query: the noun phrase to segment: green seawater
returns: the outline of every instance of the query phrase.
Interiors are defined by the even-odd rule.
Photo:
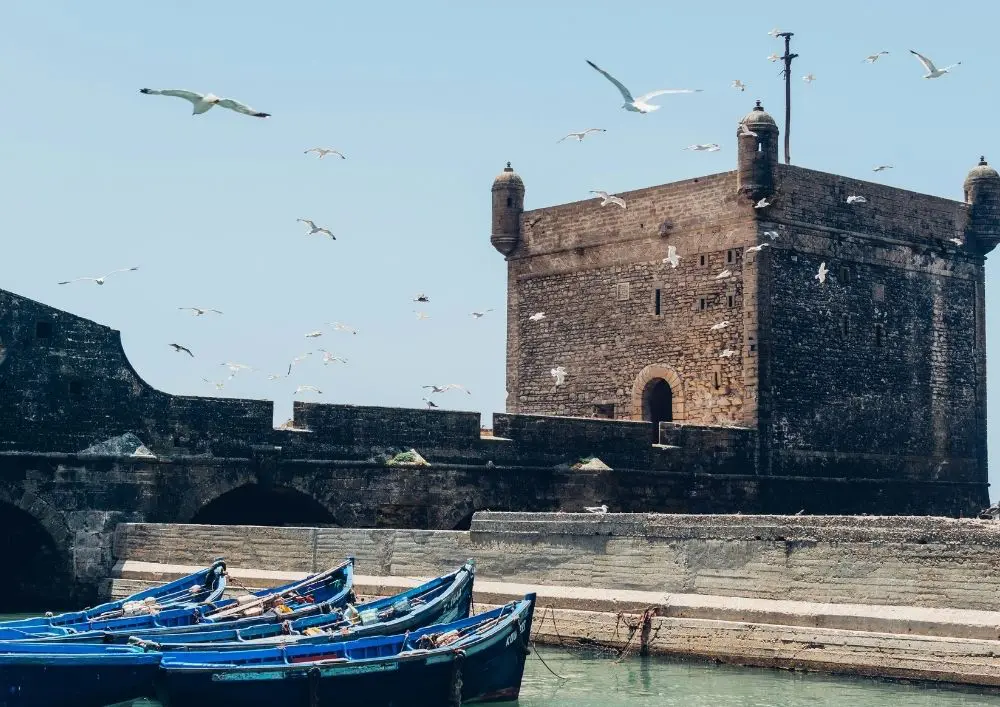
[[[630,657],[618,663],[613,655],[539,646],[527,659],[520,699],[515,703],[521,707],[894,707],[962,707],[983,706],[1000,707],[1000,692],[972,688],[944,687],[926,683],[914,683],[729,666],[651,657]],[[158,702],[144,699],[128,703],[133,707],[160,707]]]

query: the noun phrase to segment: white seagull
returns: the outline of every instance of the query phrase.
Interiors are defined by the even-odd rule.
[[[138,265],[137,267],[126,268],[113,271],[105,275],[98,277],[82,277],[67,281],[63,281],[56,284],[64,285],[79,281],[92,281],[98,285],[104,285],[107,278],[114,274],[124,272],[135,271],[139,269]]]
[[[742,92],[746,91],[745,90],[746,86],[741,80],[737,79],[731,83],[731,87],[737,89]]]
[[[773,61],[771,62],[777,61],[781,58],[778,54],[774,53],[773,53],[767,57],[769,61]]]
[[[752,252],[760,252],[764,248],[769,246],[769,243],[761,243],[763,244],[747,247],[745,252],[749,253]]]
[[[462,390],[471,396],[471,392],[463,386],[459,384],[445,384],[443,385],[425,385],[421,388],[430,389],[432,393],[444,393],[451,389]]]
[[[824,283],[828,272],[825,261],[820,264],[817,274],[813,276],[822,284]]]
[[[554,377],[556,386],[560,386],[564,384],[567,373],[566,369],[562,365],[551,369],[550,374]]]
[[[440,407],[438,405],[431,400],[427,398],[420,398],[425,402],[426,402],[428,409]]]
[[[605,191],[595,190],[590,190],[590,192],[603,200],[601,204],[602,207],[610,204],[608,203],[617,205],[624,209],[627,209],[625,200],[619,197],[612,195]]]
[[[533,314],[528,317],[529,320],[535,322],[540,321],[546,317],[545,312],[538,312]]]
[[[738,132],[737,137],[749,136],[754,137],[758,137],[758,134],[755,132],[750,130],[744,122],[740,122],[738,125]]]
[[[315,338],[319,337],[323,335],[323,332],[320,330],[316,330],[305,334],[305,338]]]
[[[584,511],[589,513],[598,514],[605,514],[609,511],[607,505],[603,504],[600,506],[584,507]]]
[[[768,237],[773,240],[774,239],[779,239],[779,231],[769,230],[763,232],[763,235]]]
[[[295,221],[305,223],[310,230],[306,235],[313,235],[318,233],[327,235],[331,240],[336,240],[335,235],[327,228],[318,226],[311,220],[299,218]]]
[[[331,322],[325,324],[332,326],[335,331],[343,331],[348,332],[353,335],[357,334],[356,330],[342,323],[338,322]]]
[[[884,55],[888,55],[890,52],[883,50],[871,55],[867,56],[863,61],[870,64],[874,63],[878,60],[880,56]]]
[[[962,239],[956,238],[950,238],[949,241],[953,243],[957,246],[962,246],[964,245],[964,241]]]
[[[626,102],[621,107],[626,110],[643,114],[658,110],[661,106],[649,104],[648,100],[657,96],[667,94],[680,94],[700,92],[702,89],[662,89],[650,92],[634,98],[630,92],[623,84],[588,59],[588,64],[600,73],[617,87]]]
[[[922,78],[929,79],[937,78],[949,72],[949,70],[961,64],[961,62],[957,62],[942,69],[937,69],[930,59],[913,50],[909,51],[916,56],[927,72]]]
[[[184,311],[184,310],[192,312],[194,316],[201,316],[205,314],[211,312],[211,313],[224,314],[220,310],[214,309],[208,309],[196,307],[178,307],[178,310]]]
[[[345,359],[335,355],[333,353],[321,348],[319,351],[323,353],[323,364],[326,365],[332,362],[340,362],[346,364],[349,362]]]
[[[780,28],[774,27],[776,28],[774,28],[768,32],[768,35],[772,37],[773,38],[777,38],[781,32]]]
[[[229,362],[219,364],[226,367],[230,370],[229,380],[233,378],[242,370],[253,371],[253,368],[245,364]]]
[[[712,152],[720,150],[720,146],[714,142],[709,144],[697,144],[691,145],[683,149],[687,150],[696,151],[707,151]]]
[[[419,311],[414,310],[415,315],[418,320],[426,320],[430,318],[426,313]]]
[[[717,275],[714,279],[718,280],[726,278],[731,276],[732,272],[728,269],[725,269]]]
[[[814,74],[810,73],[802,77],[804,82],[805,81],[807,84],[811,84],[815,79],[815,78]]]
[[[851,195],[846,198],[846,203],[848,204],[863,203],[867,203],[867,199],[863,196],[857,195]]]
[[[738,352],[728,348],[726,348],[720,353],[720,357],[725,358],[731,357]]]
[[[710,331],[717,331],[722,330],[730,326],[731,322],[727,320],[718,323],[710,327]]]
[[[310,385],[300,385],[296,388],[295,395],[305,392],[313,392],[319,394],[324,394],[321,390],[314,386]]]
[[[221,381],[215,382],[217,381],[212,381],[206,378],[201,378],[205,382],[213,385],[219,390],[224,388],[225,383]]]
[[[178,353],[183,351],[189,355],[189,356],[194,357],[194,355],[191,350],[184,346],[174,343],[168,345],[173,348]]]
[[[471,316],[477,319],[484,317],[488,313],[494,310],[490,308],[483,311],[475,311],[470,313],[470,317]]]
[[[884,171],[884,170],[893,168],[893,165],[877,165],[879,166],[874,167],[872,171],[877,173],[878,172]]]
[[[673,268],[676,268],[681,258],[677,253],[676,246],[672,245],[668,245],[668,250],[667,257],[664,258],[662,262],[665,263],[670,263]]]
[[[759,200],[759,201],[754,204],[754,209],[761,209],[770,206],[773,202],[769,201],[766,197]]]
[[[557,141],[557,144],[569,138],[575,138],[578,142],[583,140],[589,133],[606,132],[606,129],[598,128],[589,128],[579,132],[571,132]]]
[[[340,151],[333,149],[317,147],[306,149],[303,154],[307,154],[311,152],[317,152],[319,160],[330,154],[334,154],[338,156],[342,159],[347,159]]]
[[[216,105],[247,115],[260,118],[268,118],[271,114],[258,111],[233,99],[221,98],[211,93],[203,94],[185,90],[172,89],[162,90],[143,88],[139,92],[148,95],[159,95],[182,98],[192,103],[193,107],[192,115],[198,115],[206,112]]]

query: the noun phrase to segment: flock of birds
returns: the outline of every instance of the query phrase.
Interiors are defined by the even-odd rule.
[[[192,115],[202,115],[217,106],[243,115],[263,119],[271,116],[235,99],[186,90],[141,88],[139,92],[145,95],[163,96],[183,99],[192,105]],[[637,96],[619,80],[593,62],[587,59],[588,65],[615,86],[624,101],[620,108],[643,116],[661,108],[651,100],[663,95],[700,93],[702,89],[678,88],[657,89]],[[322,354],[322,365],[349,363],[346,359],[322,347],[294,357],[283,374],[268,374],[269,381],[290,377],[295,367],[316,353]],[[962,63],[957,62],[940,69],[926,56],[910,49],[925,70],[924,79],[940,78]],[[442,394],[452,390],[471,392],[462,385],[452,383],[421,386],[429,392],[421,399],[431,408],[439,406],[427,395]],[[139,270],[136,266],[115,270],[97,277],[82,277],[59,282],[62,286],[86,280],[102,287],[111,276]],[[627,202],[621,197],[602,190],[591,190],[591,194],[600,199],[602,207],[611,205],[627,210]],[[336,241],[333,231],[306,218],[298,218],[297,222],[305,224],[307,236],[319,235]],[[589,136],[608,132],[603,128],[592,127],[565,135],[556,142],[574,140],[581,143]],[[314,154],[321,160],[330,155],[346,160],[346,156],[339,150],[317,146],[304,150],[304,154]],[[229,381],[242,372],[256,371],[252,366],[235,362],[225,362],[219,365],[230,370]],[[177,307],[197,317],[223,314],[220,310],[206,307]],[[560,364],[550,370],[555,386],[563,386],[569,371]],[[695,152],[715,152],[721,149],[719,143],[701,143],[682,148]],[[671,244],[663,262],[676,269],[682,257]],[[358,331],[340,322],[327,322],[332,331],[356,335]],[[303,384],[296,387],[295,395],[310,393],[322,395],[323,391],[315,385]],[[863,62],[873,64],[889,54],[885,49],[864,57]],[[828,271],[824,261],[814,277],[821,285],[825,283]],[[175,352],[195,357],[191,349],[178,343],[170,343]],[[864,195],[847,196],[847,204],[856,205],[868,203]],[[730,85],[733,89],[744,92],[748,84],[736,78]],[[325,330],[317,329],[306,334],[305,338],[312,340],[324,336]],[[539,322],[547,318],[545,312],[536,312],[527,318],[532,322]],[[755,135],[744,122],[740,122],[738,135]],[[759,252],[770,244],[766,242],[746,248],[747,252]],[[727,328],[732,322],[722,321],[712,326],[710,330],[717,331]],[[423,304],[430,301],[425,293],[419,293],[412,302]],[[753,205],[758,209],[767,208],[771,203],[766,197]],[[429,315],[421,310],[412,310],[418,320],[430,319]],[[470,312],[473,318],[480,319],[493,309]],[[889,163],[873,167],[875,173],[894,168]],[[728,358],[738,353],[725,347],[719,357]],[[811,85],[817,77],[810,72],[801,79]],[[221,390],[226,382],[202,379]],[[733,276],[727,268],[717,275],[716,280]],[[782,31],[776,28],[767,33],[776,38],[782,36]],[[777,231],[768,231],[764,233],[772,240],[780,236]],[[783,57],[773,54],[766,58],[779,62]],[[960,246],[960,239],[952,239]],[[591,511],[600,512],[598,506]]]

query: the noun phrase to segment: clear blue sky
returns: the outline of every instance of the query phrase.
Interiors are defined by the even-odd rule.
[[[505,264],[489,243],[491,181],[509,159],[525,180],[527,209],[586,198],[590,189],[627,190],[734,168],[735,124],[757,98],[778,115],[782,109],[782,83],[767,55],[781,48],[766,32],[775,26],[795,32],[793,163],[866,179],[878,162],[897,166],[877,176],[888,184],[958,199],[963,178],[982,152],[1000,164],[995,74],[1000,52],[989,31],[1000,24],[1000,5],[977,3],[974,12],[943,9],[939,2],[774,2],[622,3],[610,14],[597,2],[367,3],[225,1],[152,3],[8,0],[0,11],[0,78],[4,85],[0,145],[0,231],[5,235],[0,286],[120,329],[128,355],[145,380],[170,393],[215,395],[202,378],[224,379],[223,360],[243,362],[261,370],[227,382],[223,395],[275,399],[279,421],[288,417],[296,384],[316,384],[325,394],[301,399],[397,406],[421,406],[421,384],[459,382],[474,393],[437,396],[442,404],[489,413],[504,409]],[[139,95],[139,87],[192,89],[236,98],[274,116],[260,121],[219,108],[194,118],[184,100]],[[703,94],[660,97],[661,111],[645,116],[623,112],[615,89],[584,63],[591,58],[639,93],[662,87],[702,87]],[[292,357],[322,346],[350,360],[323,368],[316,353],[287,380],[267,381],[266,373],[282,373]],[[57,281],[133,265],[142,267],[99,288],[88,283],[59,287]],[[926,53],[940,65],[963,61],[951,76],[927,82],[909,48]],[[992,394],[991,455],[1000,474],[1000,396]],[[308,341],[303,335],[334,319],[356,326],[357,337],[335,332]],[[338,241],[304,237],[299,216],[331,227]],[[566,131],[604,127],[608,132],[582,142],[555,143]],[[316,144],[339,148],[349,159],[305,157],[301,151]],[[987,265],[987,296],[993,319],[999,306],[994,263]],[[431,296],[428,321],[417,321],[411,299],[420,290]],[[991,380],[999,380],[996,329],[988,324]],[[226,316],[192,318],[177,306],[215,306]],[[718,141],[719,153],[689,153],[681,147]],[[892,53],[870,66],[861,59],[884,48]],[[167,347],[172,341],[192,348],[194,360]],[[728,87],[736,77],[749,84],[745,94]],[[476,321],[468,312],[490,307],[496,310]],[[799,79],[809,71],[818,78],[811,86]]]

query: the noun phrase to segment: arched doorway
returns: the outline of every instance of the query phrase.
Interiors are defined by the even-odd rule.
[[[668,382],[662,378],[655,378],[646,383],[642,393],[642,411],[643,419],[653,423],[653,434],[654,440],[658,440],[659,434],[659,423],[663,421],[673,421],[673,400],[672,391]]]
[[[0,584],[0,612],[37,612],[47,610],[59,611],[72,608],[72,591],[74,584],[67,557],[48,532],[34,516],[12,504],[0,502],[0,553],[6,569],[3,580]]]
[[[190,522],[196,524],[223,525],[302,526],[336,526],[332,514],[321,504],[313,498],[295,489],[282,486],[266,486],[258,484],[247,484],[227,492],[207,504],[198,511]]]

